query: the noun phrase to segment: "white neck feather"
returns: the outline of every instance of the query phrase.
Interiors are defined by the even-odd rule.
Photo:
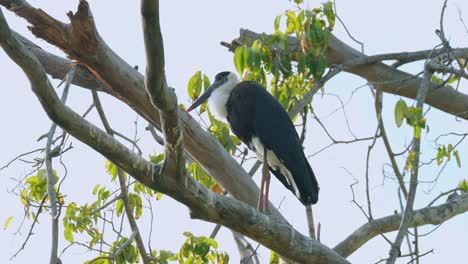
[[[216,118],[224,122],[227,122],[227,111],[226,104],[232,90],[239,82],[239,80],[235,74],[229,74],[228,79],[225,83],[214,90],[209,98],[208,102],[210,109]]]

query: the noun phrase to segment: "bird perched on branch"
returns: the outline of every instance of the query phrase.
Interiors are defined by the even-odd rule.
[[[199,106],[208,99],[210,110],[220,119],[228,122],[233,133],[254,152],[263,165],[260,195],[257,208],[262,211],[268,208],[268,199],[270,176],[270,170],[281,183],[293,193],[306,206],[317,203],[319,188],[316,178],[304,154],[301,142],[290,117],[282,106],[266,89],[256,82],[250,81],[240,81],[235,73],[226,71],[217,74],[213,83],[185,112],[189,112]]]

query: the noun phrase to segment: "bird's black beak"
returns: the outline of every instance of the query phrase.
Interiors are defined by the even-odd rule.
[[[187,114],[188,113],[199,106],[208,99],[216,87],[220,85],[216,82],[215,82],[199,97],[196,99],[190,107],[186,109]]]

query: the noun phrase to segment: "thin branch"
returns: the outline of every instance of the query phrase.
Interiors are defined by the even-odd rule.
[[[117,197],[122,199],[127,218],[132,231],[135,236],[136,243],[140,254],[144,263],[147,264],[151,263],[151,259],[147,252],[145,247],[135,218],[133,212],[132,208],[129,201],[129,197],[128,188],[125,182],[124,172],[121,168],[117,166],[117,172],[121,193],[113,199],[114,201]],[[99,116],[107,132],[110,136],[114,137],[114,131],[111,127],[108,121],[103,108],[96,90],[92,90],[93,101]],[[141,150],[139,154],[141,156]]]
[[[415,200],[417,187],[418,183],[419,162],[420,152],[421,136],[414,135],[414,142],[412,150],[414,154],[414,158],[412,161],[413,167],[411,171],[410,184],[406,206],[404,211],[399,230],[390,251],[389,255],[389,259],[387,260],[387,264],[391,264],[395,263],[396,259],[400,254],[400,248],[401,244],[413,217],[413,205]],[[430,66],[428,60],[425,64],[424,74],[422,82],[416,98],[416,107],[423,110],[424,103],[428,90],[429,90],[430,80],[433,74],[433,70]]]
[[[37,212],[34,217],[33,222],[31,225],[25,240],[22,245],[10,259],[10,261],[13,259],[24,249],[30,238],[34,233],[33,232],[35,226],[38,221],[38,217],[39,217],[43,210],[44,204],[48,195],[47,197],[47,193],[41,200],[39,204],[39,206]],[[3,14],[1,13],[1,9],[0,11],[0,19],[2,19]]]
[[[434,198],[427,206],[428,207],[432,206],[437,200],[444,196],[449,195],[456,192],[460,190],[460,188],[458,187],[456,188],[454,188],[445,192],[443,192]]]
[[[54,188],[55,182],[52,163],[52,152],[51,148],[54,140],[54,136],[57,126],[54,122],[50,128],[49,133],[48,131],[47,141],[45,149],[45,161],[47,176],[47,190],[49,199],[50,207],[52,230],[52,240],[51,247],[50,264],[56,264],[59,262],[58,255],[58,240],[59,230],[58,221],[57,196]],[[70,86],[76,72],[76,67],[72,67],[69,73],[66,78],[66,82],[61,99],[61,103],[65,104],[68,94]]]
[[[375,100],[375,106],[377,117],[378,126],[388,155],[394,172],[399,184],[399,186],[404,195],[405,199],[408,197],[408,192],[404,182],[403,176],[400,171],[397,161],[396,163],[395,155],[391,147],[386,131],[383,121],[382,114],[382,107],[383,93],[379,90],[377,90]]]
[[[21,160],[22,157],[44,150],[43,148],[39,148],[25,153],[20,154],[12,159],[7,164],[0,168],[0,171],[8,167],[17,160]]]
[[[334,250],[344,257],[348,257],[350,255],[371,239],[380,234],[395,231],[399,229],[402,219],[402,214],[394,214],[380,218],[364,224],[356,230],[344,240],[334,247]],[[409,225],[411,227],[427,225],[438,225],[458,215],[468,212],[468,194],[464,194],[438,206],[422,208],[413,212],[413,216]]]

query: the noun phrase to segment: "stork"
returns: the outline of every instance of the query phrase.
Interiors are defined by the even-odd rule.
[[[262,211],[268,208],[268,201],[270,177],[269,171],[306,206],[317,203],[319,187],[312,169],[305,156],[301,142],[293,124],[288,114],[278,101],[259,83],[251,81],[240,81],[235,73],[225,71],[217,74],[213,83],[185,112],[189,112],[199,106],[208,99],[208,106],[218,119],[228,123],[233,133],[256,154],[257,158],[263,163],[262,176],[258,209]]]

